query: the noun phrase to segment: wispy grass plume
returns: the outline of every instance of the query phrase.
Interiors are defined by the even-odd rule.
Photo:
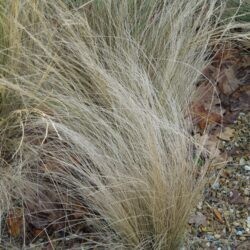
[[[25,221],[22,227],[19,244],[28,245],[26,224],[41,226],[36,219],[43,213],[48,215],[43,229],[49,237],[48,225],[57,225],[58,215],[65,225],[59,229],[71,237],[78,237],[87,249],[97,245],[103,249],[177,249],[181,246],[188,218],[199,197],[203,181],[203,172],[198,169],[195,160],[202,150],[190,135],[191,127],[188,111],[195,85],[202,69],[207,63],[209,44],[220,42],[231,26],[222,34],[222,28],[218,28],[224,5],[212,0],[126,0],[122,1],[108,0],[80,1],[76,5],[71,1],[21,1],[13,0],[1,7],[6,13],[1,17],[9,29],[1,29],[7,42],[0,52],[6,57],[1,65],[0,89],[1,93],[0,114],[1,161],[0,170],[0,208],[2,220],[12,207],[22,207]],[[75,219],[76,207],[84,208],[85,213]],[[56,240],[51,234],[48,241]]]

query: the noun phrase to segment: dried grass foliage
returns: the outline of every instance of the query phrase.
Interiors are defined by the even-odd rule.
[[[20,1],[14,0],[6,3],[0,9],[5,12],[1,16],[4,42],[0,54],[4,59],[1,65],[0,148],[0,210],[3,221],[8,210],[14,207],[23,207],[26,220],[42,211],[49,214],[58,213],[66,222],[66,230],[70,237],[75,237],[75,225],[86,225],[92,230],[84,235],[86,248],[90,248],[96,244],[105,249],[177,249],[181,244],[189,214],[199,198],[203,182],[203,171],[197,171],[197,159],[202,151],[202,145],[198,146],[190,134],[191,126],[187,114],[195,84],[203,67],[207,64],[208,46],[233,36],[229,31],[235,26],[232,19],[226,26],[218,28],[223,10],[223,4],[217,5],[218,1],[192,0],[169,1],[165,0],[84,1],[76,8],[70,8],[62,1]],[[84,208],[84,213],[70,221],[67,206],[73,206],[69,213],[76,213],[76,206]],[[242,39],[242,35],[234,35],[235,39]]]

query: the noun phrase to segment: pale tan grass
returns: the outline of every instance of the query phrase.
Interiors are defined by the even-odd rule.
[[[88,215],[77,222],[91,224],[92,234],[86,236],[86,248],[98,245],[105,249],[177,249],[181,246],[189,215],[200,197],[203,184],[204,173],[209,161],[199,171],[196,158],[202,153],[202,147],[197,144],[190,134],[192,127],[188,112],[196,82],[203,68],[207,63],[208,49],[211,44],[219,43],[233,36],[229,30],[236,25],[232,22],[218,29],[224,4],[217,6],[216,1],[196,0],[188,1],[184,0],[170,1],[165,0],[83,1],[78,9],[70,9],[61,1],[13,1],[4,20],[10,24],[8,63],[1,67],[0,87],[5,90],[1,101],[1,149],[0,206],[2,219],[10,207],[22,203],[27,211],[35,210],[53,211],[56,207],[55,202],[65,205],[71,201],[88,207]],[[68,229],[72,239],[76,234]],[[55,239],[48,237],[52,244]]]

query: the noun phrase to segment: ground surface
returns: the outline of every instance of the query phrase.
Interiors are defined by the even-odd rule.
[[[206,138],[205,147],[214,154],[214,161],[208,169],[208,182],[204,191],[204,196],[200,203],[191,217],[189,223],[190,224],[186,249],[250,249],[250,202],[249,198],[250,192],[250,83],[250,53],[246,48],[226,45],[215,51],[215,55],[212,63],[203,72],[205,76],[198,85],[197,91],[203,94],[202,98],[198,99],[194,102],[194,114],[198,128],[198,132],[195,136],[199,136],[202,142]]]

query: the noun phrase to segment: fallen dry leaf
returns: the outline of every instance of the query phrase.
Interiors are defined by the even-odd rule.
[[[211,126],[208,128],[214,128],[217,124],[229,123],[237,118],[239,112],[250,110],[250,93],[249,89],[250,77],[250,55],[241,55],[241,49],[237,47],[233,47],[229,44],[215,47],[215,53],[210,64],[205,67],[202,73],[202,79],[198,82],[196,92],[193,100],[193,104],[191,108],[194,124],[198,126],[202,133],[205,130],[207,125]],[[223,115],[224,119],[220,116]]]
[[[239,51],[237,48],[233,48],[230,44],[225,44],[221,45],[223,46],[219,45],[215,54],[213,58],[212,65],[217,68],[223,67],[223,64],[225,64],[225,62],[230,65],[230,64],[235,63],[239,60],[240,56]]]
[[[19,208],[18,208],[11,210],[8,214],[6,220],[7,225],[9,234],[13,237],[17,237],[20,236],[21,230],[22,232],[23,224],[23,214],[21,209]]]
[[[195,224],[197,226],[206,226],[207,224],[206,216],[204,216],[201,212],[197,212],[197,213],[192,214],[189,220],[189,224]]]
[[[225,128],[224,128],[223,132],[220,133],[218,137],[220,139],[226,141],[230,141],[230,139],[234,137],[235,129],[229,128],[231,127],[227,127]]]
[[[229,202],[232,204],[239,204],[244,203],[244,200],[239,191],[235,190],[232,190],[230,193],[229,198]]]
[[[195,135],[196,140],[198,144],[203,146],[209,153],[214,158],[219,156],[220,155],[219,144],[220,142],[218,140],[216,135],[212,135],[204,134],[202,136],[197,134],[198,135]]]
[[[34,228],[32,231],[33,236],[35,237],[39,237],[43,236],[45,232],[43,231],[45,230],[41,229]]]
[[[207,126],[207,125],[212,124],[217,125],[215,124],[220,124],[222,119],[221,115],[210,111],[205,109],[206,108],[202,105],[199,105],[197,104],[192,107],[192,113],[195,118],[197,122],[196,122],[199,127],[203,132]]]
[[[221,213],[215,208],[212,209],[216,219],[221,223],[224,224],[224,221]]]
[[[227,69],[224,69],[224,70],[220,72],[220,75],[218,79],[218,88],[220,91],[222,93],[227,96],[231,95],[233,93],[239,88],[241,84],[240,80],[235,77],[235,71],[232,66]]]

